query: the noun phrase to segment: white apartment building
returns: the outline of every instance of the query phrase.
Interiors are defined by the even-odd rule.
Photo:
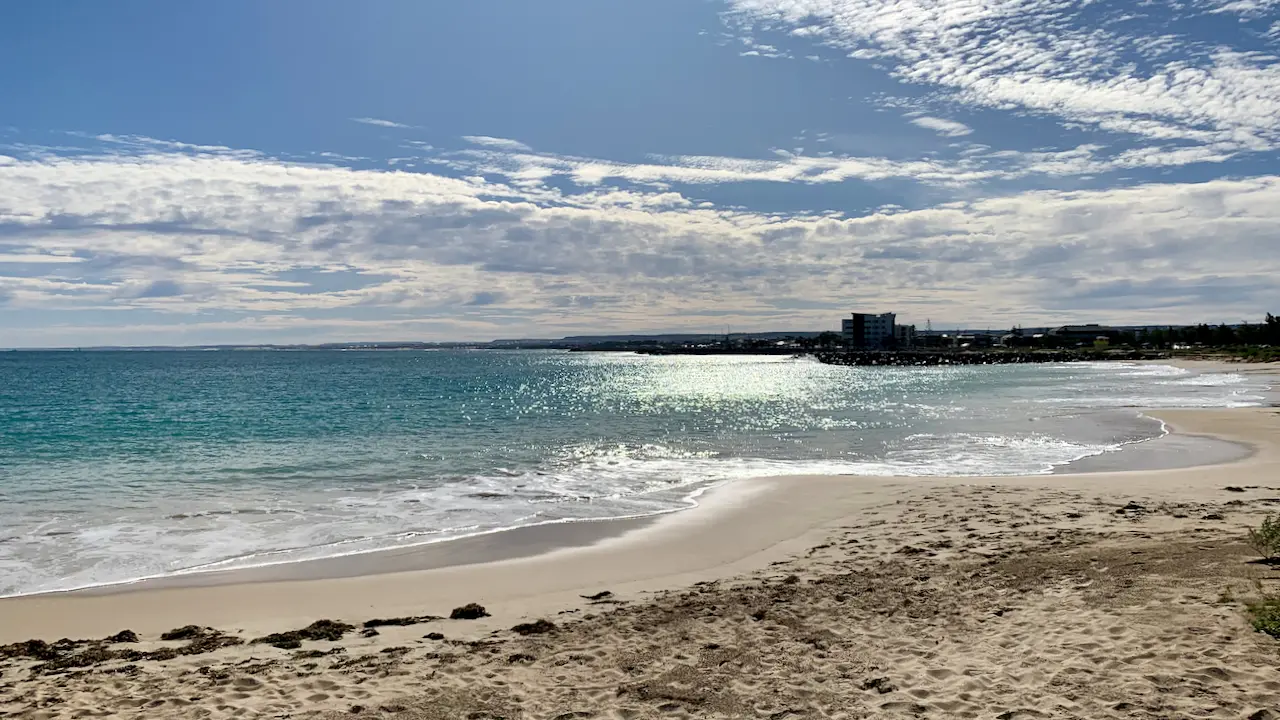
[[[849,347],[857,349],[880,349],[892,346],[895,341],[895,313],[872,314],[852,313],[850,317],[842,320],[842,336]]]

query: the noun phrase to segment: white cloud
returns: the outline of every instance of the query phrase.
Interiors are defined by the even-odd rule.
[[[527,145],[515,140],[504,138],[474,135],[472,136],[464,136],[463,139],[472,144],[507,151],[525,152],[533,150]]]
[[[64,255],[40,254],[29,253],[25,254],[9,253],[0,253],[0,264],[9,263],[34,264],[48,264],[71,263],[83,262],[83,258]]]
[[[413,128],[414,126],[384,119],[364,117],[350,119],[353,121],[359,123],[381,127],[406,129]]]
[[[17,257],[75,254],[81,262],[0,266],[0,295],[6,308],[35,323],[29,329],[7,327],[7,344],[83,343],[75,320],[84,309],[116,311],[116,341],[151,342],[278,338],[282,324],[301,339],[349,337],[474,337],[711,327],[728,322],[744,327],[827,327],[844,311],[852,290],[906,317],[1033,324],[1071,319],[1136,322],[1254,317],[1280,306],[1280,258],[1274,251],[1274,229],[1280,222],[1280,177],[1083,192],[1040,191],[911,210],[891,208],[861,217],[772,215],[712,205],[667,189],[627,190],[596,185],[574,196],[546,189],[412,173],[291,164],[268,158],[193,152],[154,152],[130,157],[37,158],[0,164],[0,252]],[[793,158],[760,165],[682,158],[682,172],[760,174],[792,171]],[[790,308],[788,298],[805,298],[807,310]]]
[[[1208,8],[1207,12],[1211,14],[1235,14],[1250,18],[1262,17],[1270,13],[1280,5],[1280,0],[1210,0],[1206,4]]]
[[[761,43],[750,37],[743,37],[738,40],[749,49],[739,53],[740,56],[792,59],[792,55],[772,45]]]
[[[840,49],[851,56],[883,62],[900,82],[934,88],[943,99],[966,106],[1047,116],[1077,127],[1121,134],[1139,142],[1155,142],[1155,147],[1211,145],[1223,157],[1280,149],[1280,58],[1225,44],[1172,35],[1162,29],[1145,34],[1128,30],[1130,23],[1108,23],[1114,13],[1093,4],[1053,0],[982,0],[978,2],[941,2],[937,0],[726,0],[745,35],[767,27]],[[1275,0],[1218,1],[1211,10],[1248,15],[1265,11]],[[1163,162],[1194,160],[1195,153],[1167,156]]]
[[[459,170],[501,175],[529,187],[541,185],[548,177],[567,177],[580,186],[591,187],[612,180],[662,187],[675,183],[697,185],[754,182],[815,184],[837,183],[852,179],[877,180],[900,178],[943,185],[963,185],[1008,175],[1005,170],[980,167],[979,161],[962,159],[952,162],[929,160],[895,160],[873,157],[816,157],[777,152],[779,159],[755,159],[714,156],[653,156],[654,163],[620,163],[601,159],[522,152],[464,151],[447,155],[436,161]]]
[[[595,187],[611,182],[623,182],[663,189],[676,185],[712,185],[758,182],[815,185],[860,181],[906,180],[941,187],[956,188],[977,186],[994,181],[1011,181],[1032,177],[1088,176],[1110,171],[1172,167],[1196,163],[1219,163],[1234,157],[1234,147],[1218,142],[1201,146],[1153,145],[1122,150],[1091,143],[1060,150],[1011,151],[970,143],[953,158],[892,159],[883,157],[822,154],[811,156],[776,149],[770,159],[683,155],[651,155],[652,163],[622,163],[603,159],[518,151],[469,150],[422,158],[425,162],[449,167],[458,172],[504,176],[514,186],[528,192],[544,188],[549,177],[567,178],[580,187]],[[962,137],[972,132],[966,125],[925,115],[910,121],[947,137]],[[813,138],[818,144],[828,141],[821,133]]]
[[[257,158],[262,154],[252,150],[239,150],[224,146],[202,145],[135,135],[100,134],[91,137],[95,140],[120,149],[125,152],[175,152],[218,155],[225,157]],[[55,152],[61,152],[65,148],[49,148],[51,158]],[[68,133],[74,136],[88,137],[81,133]]]
[[[929,116],[921,116],[910,120],[911,123],[919,127],[933,131],[944,137],[959,137],[968,135],[973,132],[972,128],[960,122]]]

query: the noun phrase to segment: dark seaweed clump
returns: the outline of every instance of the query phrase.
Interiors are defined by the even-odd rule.
[[[450,615],[450,619],[459,620],[459,619],[468,620],[472,620],[491,616],[484,607],[475,603],[471,603],[454,609]]]
[[[194,625],[187,625],[161,634],[160,640],[168,641],[187,640],[199,637],[205,633],[207,629]]]
[[[27,658],[39,660],[54,660],[60,652],[47,642],[37,639],[26,641],[0,646],[0,659],[18,659]]]
[[[373,628],[385,626],[407,626],[444,619],[442,617],[428,615],[426,616],[410,616],[395,618],[377,618],[368,620],[363,623],[363,628]]]
[[[117,650],[108,648],[107,645],[121,643],[135,643],[139,641],[136,633],[126,630],[102,640],[80,640],[62,639],[52,643],[35,639],[0,647],[0,659],[26,659],[40,661],[30,669],[33,674],[51,674],[78,668],[92,667],[115,660],[130,662],[170,660],[180,656],[196,655],[244,643],[241,638],[224,634],[212,628],[188,626],[162,634],[162,639],[189,641],[181,647],[167,647],[148,652],[127,648]]]
[[[524,636],[536,634],[543,634],[551,632],[555,630],[556,626],[548,620],[540,619],[532,623],[523,623],[515,626],[511,629],[518,634]]]
[[[340,641],[346,633],[355,629],[353,625],[339,621],[324,619],[317,621],[303,629],[271,634],[252,641],[256,643],[266,644],[283,649],[299,649],[303,641]]]

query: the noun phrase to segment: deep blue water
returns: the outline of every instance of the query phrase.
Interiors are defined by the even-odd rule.
[[[0,595],[70,588],[204,568],[284,561],[395,546],[526,524],[656,513],[687,507],[689,493],[707,484],[744,476],[817,472],[892,475],[1016,474],[1046,472],[1053,466],[1157,435],[1159,424],[1138,416],[1137,407],[1240,405],[1260,399],[1242,376],[1199,376],[1168,367],[1095,364],[937,368],[846,368],[781,357],[666,357],[548,352],[351,352],[190,351],[0,353]]]

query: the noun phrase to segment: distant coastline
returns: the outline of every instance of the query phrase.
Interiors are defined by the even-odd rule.
[[[866,365],[986,364],[1112,360],[1158,360],[1174,358],[1264,362],[1280,359],[1280,349],[1274,339],[1276,317],[1269,314],[1264,324],[1221,325],[1067,326],[1056,328],[1016,328],[1008,332],[963,329],[914,331],[914,326],[904,326],[911,331],[892,342],[875,344],[853,342],[847,332],[805,331],[622,334],[485,340],[439,341],[404,340],[309,343],[221,343],[186,345],[43,347],[0,347],[1,353],[30,352],[63,353],[94,352],[250,352],[506,350],[532,350],[586,352],[629,352],[652,355],[811,355],[831,364]]]

